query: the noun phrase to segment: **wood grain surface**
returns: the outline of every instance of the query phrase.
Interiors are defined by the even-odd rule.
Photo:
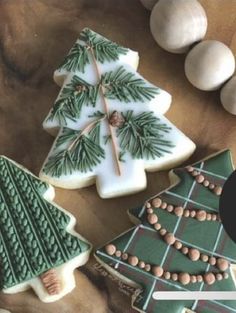
[[[183,69],[184,55],[175,55],[164,51],[157,46],[149,31],[149,12],[136,0],[0,0],[0,153],[12,158],[37,174],[53,142],[53,138],[43,130],[41,124],[59,91],[52,79],[53,71],[61,61],[74,42],[82,28],[86,26],[123,45],[140,52],[139,72],[150,81],[173,94],[173,105],[167,114],[168,118],[197,144],[197,149],[190,161],[195,161],[222,148],[230,148],[236,162],[236,118],[222,109],[219,99],[219,92],[203,92],[192,87],[185,77]],[[92,257],[90,263],[76,272],[77,287],[73,292],[58,302],[51,304],[42,304],[31,290],[14,296],[0,294],[0,307],[15,313],[131,313],[136,312],[130,308],[130,290],[121,286],[120,282],[111,280],[97,265]],[[56,202],[75,215],[78,221],[77,230],[97,247],[132,226],[126,213],[127,209],[141,204],[148,197],[168,186],[167,172],[148,174],[148,187],[146,191],[130,196],[117,199],[103,200],[99,198],[94,186],[75,191],[56,189]],[[200,0],[207,13],[209,24],[207,38],[220,40],[231,47],[235,55],[236,51],[236,0]]]

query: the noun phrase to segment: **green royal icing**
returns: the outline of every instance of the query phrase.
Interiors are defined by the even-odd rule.
[[[179,291],[184,290],[189,291],[236,291],[236,287],[231,274],[229,271],[229,278],[221,281],[217,281],[212,285],[207,285],[203,283],[188,284],[184,286],[177,282],[170,280],[160,279],[153,276],[151,272],[147,272],[137,267],[133,267],[115,256],[110,256],[106,254],[104,247],[96,251],[96,256],[103,262],[125,277],[139,284],[142,289],[141,295],[135,300],[134,305],[136,309],[150,313],[182,313],[184,308],[188,308],[198,313],[231,313],[236,312],[236,301],[157,301],[152,298],[153,291]],[[112,241],[118,250],[125,251],[130,254],[136,256],[141,260],[152,265],[162,265],[165,270],[174,273],[186,272],[194,275],[203,274],[207,271],[217,272],[217,269],[201,261],[194,262],[173,247],[167,245],[164,240],[160,236],[147,221],[147,215],[144,207],[128,211],[131,215],[140,220],[140,225],[129,230],[124,234]],[[232,263],[236,263],[236,245],[226,234],[221,223],[211,221],[199,222],[195,219],[182,217],[181,219],[165,210],[154,209],[154,212],[158,214],[159,220],[163,227],[170,232],[175,232],[175,236],[189,247],[197,247],[202,253],[211,254],[214,256],[221,256]],[[182,180],[177,185],[163,192],[158,195],[161,199],[170,204],[183,206],[189,209],[203,209],[209,212],[219,212],[219,198],[213,192],[201,185],[196,183],[193,177],[187,173],[185,169],[178,169],[173,172]],[[199,162],[194,165],[208,180],[221,186],[233,170],[230,151],[223,151],[207,160]]]
[[[66,229],[70,221],[70,217],[55,206],[44,199],[43,195],[49,186],[35,177],[12,161],[4,157],[0,157],[0,263],[0,281],[1,289],[9,288],[33,278],[52,268],[56,267],[87,251],[90,247],[87,243],[68,233]]]

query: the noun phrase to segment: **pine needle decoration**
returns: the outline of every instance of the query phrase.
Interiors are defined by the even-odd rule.
[[[90,63],[89,62],[88,51],[86,47],[79,44],[80,43],[75,43],[75,44],[72,48],[69,53],[59,67],[59,69],[66,69],[66,70],[74,72],[78,70],[79,71],[84,73],[86,64]]]
[[[110,62],[118,60],[120,54],[126,54],[128,51],[128,49],[108,40],[100,35],[99,35],[87,28],[81,32],[80,36],[80,40],[84,41],[84,44],[79,44],[81,43],[76,42],[63,62],[59,67],[59,70],[63,69],[74,72],[76,71],[85,72],[85,66],[90,63],[90,54],[92,49],[95,57],[98,62],[103,63],[106,61]]]
[[[55,144],[55,148],[57,148],[66,144],[68,145],[69,144],[73,142],[77,137],[79,133],[77,130],[69,129],[71,128],[64,127],[62,131]]]
[[[66,175],[71,174],[75,171],[79,171],[83,173],[90,171],[97,165],[101,162],[101,159],[105,158],[105,154],[104,150],[100,145],[100,121],[94,125],[94,126],[88,133],[87,135],[79,131],[72,130],[68,128],[64,128],[62,134],[58,139],[55,146],[57,148],[66,144],[69,146],[55,153],[49,158],[44,167],[44,171],[46,174],[50,174],[55,177],[59,177],[62,175]]]
[[[162,156],[166,153],[171,153],[170,148],[174,147],[170,140],[163,140],[163,133],[168,133],[171,129],[165,125],[160,123],[158,118],[154,116],[153,112],[144,112],[134,116],[133,111],[127,111],[123,116],[125,121],[121,127],[117,129],[117,135],[120,140],[120,146],[122,150],[123,154],[128,151],[132,156],[133,158],[140,159],[144,158],[149,159],[154,159]]]
[[[75,75],[74,75],[70,83],[69,83],[63,88],[59,99],[55,103],[52,110],[48,120],[52,120],[57,119],[60,124],[67,125],[67,119],[74,121],[80,117],[81,110],[84,105],[90,105],[95,106],[99,90],[99,86],[97,85],[93,86],[82,79]]]
[[[91,105],[95,108],[100,87],[102,86],[104,90],[104,96],[109,99],[117,99],[123,102],[128,103],[132,101],[139,101],[143,102],[146,100],[151,100],[159,92],[159,88],[148,86],[142,78],[136,78],[134,73],[128,71],[122,66],[115,71],[105,73],[101,78],[101,81],[96,85],[92,85],[75,75],[73,77],[70,83],[69,83],[63,88],[59,99],[55,103],[48,120],[53,120],[57,119],[60,124],[67,125],[67,119],[74,121],[80,117],[81,110],[84,105]]]
[[[94,54],[97,61],[104,64],[105,60],[109,62],[118,60],[120,54],[126,54],[128,51],[128,49],[121,46],[111,41],[110,41],[87,28],[86,28],[81,32],[80,37],[80,39],[84,41],[89,48],[93,49]]]
[[[139,101],[143,102],[146,100],[151,100],[155,95],[159,93],[159,88],[147,86],[144,80],[140,78],[137,78],[135,74],[126,70],[122,65],[115,71],[108,72],[103,75],[101,79],[101,83],[106,89],[105,93],[105,97],[112,99],[118,99],[123,102]]]

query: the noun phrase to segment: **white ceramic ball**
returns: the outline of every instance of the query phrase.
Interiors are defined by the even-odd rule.
[[[236,115],[236,76],[234,76],[224,85],[221,91],[220,98],[221,98],[221,102],[224,108],[230,113]]]
[[[152,10],[154,6],[157,2],[159,0],[140,0],[144,7],[149,10]]]
[[[185,61],[185,73],[190,83],[199,89],[207,91],[214,90],[218,89],[221,85],[233,75],[235,68],[235,60],[234,56],[232,52],[226,45],[221,42],[213,40],[206,40],[196,45],[188,54]]]
[[[196,0],[159,0],[152,10],[150,22],[151,33],[158,44],[164,49],[170,52],[177,53],[185,53],[193,43],[201,40],[205,36],[207,28],[207,18],[204,10],[200,3]]]

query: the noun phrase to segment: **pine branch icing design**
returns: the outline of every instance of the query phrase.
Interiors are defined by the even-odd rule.
[[[63,188],[63,180],[71,176],[71,181],[66,186],[83,186],[109,171],[110,178],[114,183],[114,191],[109,192],[115,195],[118,187],[126,178],[128,168],[139,166],[140,171],[133,175],[144,176],[137,187],[137,180],[134,176],[125,190],[143,189],[145,182],[144,172],[145,168],[156,169],[160,167],[165,158],[170,159],[172,155],[175,160],[184,159],[194,151],[194,144],[161,115],[168,109],[171,97],[168,93],[151,84],[136,72],[137,53],[122,47],[88,29],[85,29],[60,68],[54,74],[55,79],[63,76],[64,82],[58,97],[44,122],[44,129],[60,128],[59,133],[40,174],[42,178]],[[106,191],[106,181],[99,194],[103,197],[110,197]],[[184,148],[179,150],[181,144]]]
[[[77,70],[83,73],[87,64],[90,63],[90,50],[93,49],[96,60],[101,63],[114,61],[118,60],[120,54],[126,54],[129,49],[122,47],[115,43],[110,41],[87,28],[85,28],[81,33],[79,38],[81,42],[76,42],[69,53],[66,57],[62,64],[60,65],[59,69],[65,69],[69,71],[75,72]]]
[[[51,269],[55,268],[84,253],[90,250],[90,245],[86,242],[70,234],[67,230],[71,220],[70,216],[65,213],[51,203],[44,199],[43,194],[48,190],[49,186],[35,177],[24,169],[12,161],[4,157],[0,157],[0,168],[1,172],[0,183],[0,259],[1,275],[0,277],[1,289],[7,290],[31,279],[37,277]]]
[[[154,116],[151,112],[147,112],[141,113],[135,116],[133,111],[128,111],[124,116],[123,114],[124,120],[123,125],[118,128],[117,131],[118,138],[120,138],[120,145],[123,155],[125,154],[125,151],[129,151],[132,157],[140,159],[144,158],[149,159],[155,159],[155,157],[160,157],[167,153],[171,153],[171,148],[173,148],[173,144],[171,141],[163,139],[163,134],[168,133],[172,129],[165,124],[161,124],[159,119]]]
[[[218,300],[204,301],[184,300],[158,301],[158,292],[165,291],[236,291],[235,278],[236,274],[231,264],[236,265],[236,245],[225,232],[219,216],[219,199],[224,183],[234,170],[229,150],[225,150],[191,166],[174,170],[174,174],[178,176],[175,185],[146,201],[142,207],[128,211],[133,220],[140,220],[138,224],[96,251],[95,256],[112,274],[128,284],[132,282],[139,286],[139,290],[134,297],[133,307],[140,312],[153,313],[163,312],[168,313],[184,312],[188,309],[192,312],[205,312],[209,313],[222,312],[232,313],[236,311],[236,301],[222,301]],[[157,298],[152,297],[157,293]]]
[[[137,78],[134,73],[128,71],[122,66],[112,72],[108,72],[104,74],[98,84],[94,86],[86,82],[77,76],[73,75],[71,82],[66,85],[62,90],[59,98],[55,103],[48,120],[58,119],[61,124],[67,124],[67,119],[74,121],[80,117],[81,110],[84,105],[95,107],[99,93],[99,89],[103,88],[103,95],[108,99],[116,99],[120,101],[121,105],[132,101],[137,102],[143,102],[146,100],[151,100],[159,92],[158,88],[148,86],[141,78]]]
[[[93,167],[100,163],[103,158],[104,160],[105,154],[104,149],[100,145],[100,138],[99,134],[100,132],[100,128],[99,121],[92,124],[92,129],[87,133],[89,134],[84,134],[84,131],[77,131],[66,128],[63,129],[62,134],[57,140],[56,145],[59,148],[57,152],[51,156],[45,166],[45,171],[57,177],[64,175],[71,174],[75,171],[85,172],[92,171]],[[60,147],[64,145],[64,147],[61,151]],[[66,148],[65,148],[64,143],[68,144]]]

